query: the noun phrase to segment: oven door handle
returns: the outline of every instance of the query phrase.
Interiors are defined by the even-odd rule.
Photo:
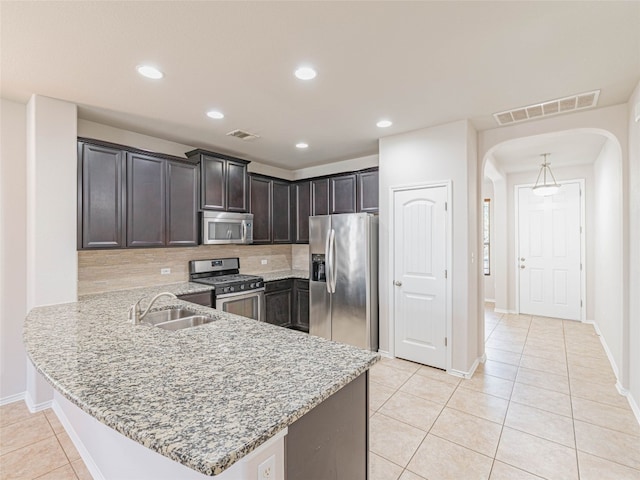
[[[220,300],[224,300],[228,298],[232,298],[242,296],[250,296],[260,292],[264,292],[265,288],[261,287],[262,288],[248,290],[246,291],[241,291],[233,293],[218,295],[215,297]]]

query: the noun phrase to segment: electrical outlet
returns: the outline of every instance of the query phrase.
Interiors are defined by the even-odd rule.
[[[258,480],[273,480],[276,478],[275,463],[275,455],[271,455],[271,456],[261,463],[258,467]]]
[[[162,268],[160,272],[162,276],[163,275],[169,275],[171,273],[171,269],[169,268]]]
[[[262,259],[261,262],[262,265],[267,265],[268,261],[267,259]]]

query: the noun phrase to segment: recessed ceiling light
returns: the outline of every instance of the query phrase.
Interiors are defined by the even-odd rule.
[[[154,67],[149,65],[139,65],[137,68],[138,73],[148,78],[153,79],[161,79],[165,75],[161,71]]]
[[[300,142],[296,144],[296,147],[299,149],[305,149],[309,147],[310,146],[306,143],[304,142]]]
[[[382,128],[386,128],[392,125],[392,122],[388,120],[381,120],[376,123],[377,127]]]
[[[220,119],[224,118],[224,114],[222,112],[214,110],[210,110],[212,111],[207,112],[207,116],[213,119]]]
[[[317,73],[313,68],[309,67],[299,67],[295,72],[295,76],[300,79],[303,80],[310,80],[316,77]]]

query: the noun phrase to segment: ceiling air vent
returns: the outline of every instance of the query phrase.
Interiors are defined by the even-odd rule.
[[[242,140],[248,141],[260,138],[259,135],[254,134],[244,131],[237,129],[227,133],[226,135],[238,138]]]
[[[583,93],[549,101],[492,114],[498,125],[502,126],[559,114],[595,107],[599,98],[600,89],[595,91]]]

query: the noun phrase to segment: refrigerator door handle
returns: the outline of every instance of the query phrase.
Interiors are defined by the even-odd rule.
[[[331,285],[331,289],[330,293],[335,293],[336,289],[337,275],[336,248],[335,247],[335,230],[331,229],[329,238],[330,246],[329,256],[331,265],[330,276]]]
[[[334,230],[329,230],[327,233],[325,247],[325,252],[326,270],[325,274],[326,284],[326,288],[328,293],[332,293],[331,284],[332,274],[331,253],[331,232]]]

